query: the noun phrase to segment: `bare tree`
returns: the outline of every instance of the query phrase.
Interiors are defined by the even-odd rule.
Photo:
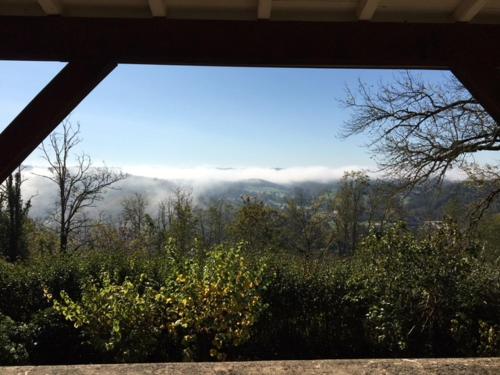
[[[380,85],[375,89],[360,81],[356,92],[349,90],[343,104],[352,111],[352,117],[345,123],[344,136],[367,132],[372,138],[370,145],[381,168],[396,177],[402,178],[411,182],[421,182],[431,177],[443,178],[450,167],[463,167],[470,156],[479,151],[493,151],[500,150],[500,127],[460,83],[452,76],[442,83],[425,82],[422,78],[412,72],[406,72],[390,83]]]
[[[223,199],[209,199],[206,209],[203,209],[199,207],[195,208],[195,210],[198,226],[199,234],[204,245],[209,248],[217,244],[221,244],[227,240],[227,230],[233,218],[234,212],[234,207],[229,203]]]
[[[417,73],[407,72],[397,76],[391,83],[381,83],[374,87],[360,81],[356,90],[347,89],[347,94],[342,102],[353,114],[344,126],[343,136],[347,137],[365,132],[371,139],[369,145],[380,168],[387,176],[402,183],[403,186],[412,187],[417,184],[432,181],[440,183],[451,168],[459,169],[473,179],[480,179],[482,167],[475,162],[474,156],[481,151],[500,151],[500,126],[487,113],[474,97],[452,76],[439,83],[426,82]],[[497,188],[490,190],[494,193],[486,198],[490,202],[500,191],[500,183]],[[487,174],[491,177],[493,171],[499,168],[489,166]]]
[[[65,120],[62,125],[62,133],[54,132],[49,137],[48,144],[44,143],[40,147],[44,158],[48,163],[50,174],[42,176],[57,184],[58,190],[58,197],[55,214],[55,221],[58,227],[60,243],[60,251],[65,253],[68,249],[68,241],[72,233],[82,230],[88,225],[88,221],[84,214],[86,208],[94,207],[96,201],[100,200],[105,189],[127,176],[122,173],[114,171],[106,167],[94,167],[90,156],[83,153],[74,156],[75,148],[81,141],[79,123],[75,127],[70,121]],[[73,161],[73,165],[69,164]]]
[[[127,227],[134,238],[137,238],[143,230],[145,225],[146,217],[146,210],[148,205],[148,201],[141,193],[135,193],[131,196],[126,198],[121,202],[122,208],[122,218],[124,226]]]

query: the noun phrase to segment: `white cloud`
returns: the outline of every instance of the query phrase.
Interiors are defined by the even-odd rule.
[[[103,211],[115,216],[121,209],[120,203],[123,198],[136,192],[141,193],[146,197],[151,207],[155,207],[158,203],[171,197],[176,187],[180,187],[192,192],[195,201],[201,196],[210,190],[223,188],[226,183],[238,182],[248,180],[263,180],[273,183],[285,185],[306,182],[328,183],[340,179],[345,171],[358,170],[368,171],[358,166],[349,166],[338,168],[319,166],[282,168],[284,169],[258,167],[240,168],[226,168],[206,167],[182,168],[159,166],[123,166],[122,171],[131,175],[126,179],[116,184],[116,189],[108,190],[103,196],[103,200],[97,204],[98,211]],[[42,166],[27,167],[24,172],[25,182],[23,186],[23,194],[25,199],[32,198],[31,215],[35,217],[43,217],[52,210],[57,199],[57,185],[40,175],[47,175],[47,168]]]
[[[254,179],[258,179],[280,184],[287,184],[311,181],[318,182],[329,182],[340,179],[345,171],[360,170],[368,170],[359,166],[348,166],[337,168],[318,166],[279,168],[248,167],[242,168],[226,168],[206,167],[182,168],[159,166],[124,166],[123,171],[132,175],[176,181],[183,181],[194,184],[206,184],[222,182],[234,182]]]

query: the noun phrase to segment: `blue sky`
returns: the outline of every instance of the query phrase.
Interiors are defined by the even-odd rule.
[[[261,68],[229,68],[121,65],[96,88],[71,114],[71,121],[81,123],[82,148],[97,162],[105,161],[109,166],[194,168],[199,166],[249,168],[324,166],[334,168],[349,166],[373,167],[373,162],[364,145],[366,140],[361,137],[344,140],[336,136],[348,114],[336,101],[343,96],[345,85],[354,85],[358,79],[374,83],[380,80],[390,80],[396,72],[379,70],[296,69]],[[17,62],[4,62],[0,63],[0,131],[4,128],[42,87],[62,68],[63,63]],[[442,79],[447,72],[424,72],[424,77],[433,80]],[[35,153],[27,160],[27,164],[41,164],[39,153]]]

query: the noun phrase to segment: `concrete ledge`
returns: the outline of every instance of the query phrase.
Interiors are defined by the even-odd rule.
[[[226,362],[214,363],[169,363],[147,364],[91,365],[59,366],[36,366],[0,367],[0,374],[5,375],[122,375],[137,375],[141,374],[164,375],[278,375],[286,374],[297,375],[335,374],[342,375],[375,374],[491,374],[500,374],[500,358],[473,358],[471,359],[395,359],[339,360],[287,361]]]

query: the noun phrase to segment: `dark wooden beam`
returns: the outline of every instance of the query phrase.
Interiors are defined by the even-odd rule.
[[[24,160],[85,97],[91,92],[93,88],[115,68],[116,64],[107,62],[70,62],[61,71],[25,108],[0,135],[0,183],[4,181]]]
[[[495,120],[500,125],[500,68],[489,64],[478,65],[476,64],[461,64],[452,68],[452,72],[481,104]]]
[[[470,60],[476,63],[486,63],[500,66],[500,25],[452,23],[444,24],[354,22],[229,21],[202,20],[132,19],[81,18],[65,17],[0,17],[0,59],[32,60],[83,61],[97,58],[122,63],[239,66],[328,67],[429,68],[447,69],[457,61]]]

